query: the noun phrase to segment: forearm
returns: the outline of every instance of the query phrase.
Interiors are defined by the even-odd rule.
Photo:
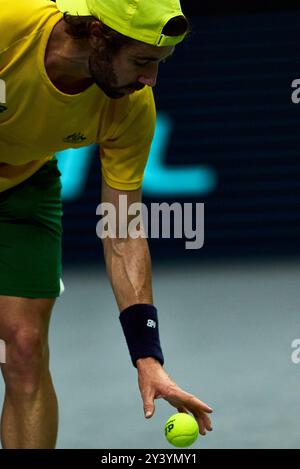
[[[143,238],[133,239],[129,237],[125,239],[115,239],[107,238],[102,240],[103,244],[106,267],[107,271],[114,293],[120,312],[132,304],[143,303],[153,304],[151,261],[147,239]]]

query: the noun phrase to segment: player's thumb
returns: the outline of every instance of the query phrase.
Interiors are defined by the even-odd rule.
[[[153,398],[149,396],[144,398],[144,414],[146,419],[148,419],[152,417],[155,411],[154,399]]]

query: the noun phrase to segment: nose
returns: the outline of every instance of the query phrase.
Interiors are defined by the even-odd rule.
[[[157,81],[158,69],[158,64],[151,64],[151,67],[149,67],[146,73],[138,78],[138,81],[143,84],[146,85],[153,87],[155,87]]]

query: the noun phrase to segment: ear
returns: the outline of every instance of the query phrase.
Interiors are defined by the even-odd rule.
[[[95,48],[101,48],[105,43],[105,39],[103,33],[103,26],[101,22],[96,20],[90,23],[89,28],[89,41],[92,47]]]

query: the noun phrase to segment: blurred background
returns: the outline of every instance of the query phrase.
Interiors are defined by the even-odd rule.
[[[299,255],[300,213],[299,106],[292,103],[292,82],[299,77],[300,60],[298,34],[299,10],[284,9],[277,11],[275,2],[252,2],[245,1],[242,8],[229,0],[221,10],[216,1],[213,8],[190,1],[184,1],[192,26],[192,31],[188,39],[178,47],[172,59],[160,66],[158,83],[155,92],[158,114],[157,128],[144,181],[144,202],[205,202],[205,247],[199,251],[186,251],[184,242],[180,240],[151,240],[152,257],[160,261],[174,260],[174,256],[201,263],[205,260],[225,258],[282,257]],[[95,235],[95,226],[99,219],[95,213],[95,206],[100,200],[100,166],[97,146],[81,150],[71,150],[59,156],[64,181],[65,217],[64,257],[66,263],[100,263],[99,242]]]
[[[177,48],[172,60],[161,66],[155,94],[158,112],[157,128],[144,181],[144,202],[205,203],[205,246],[199,250],[185,250],[185,240],[172,239],[149,240],[153,263],[153,282],[155,303],[159,310],[161,339],[166,361],[165,367],[176,382],[214,408],[214,432],[198,439],[193,448],[300,448],[299,403],[300,366],[292,362],[292,342],[300,337],[299,301],[300,255],[300,106],[292,103],[292,81],[300,78],[299,9],[292,2],[244,1],[242,6],[230,1],[199,6],[199,2],[189,0],[181,2],[193,26],[189,38]],[[163,427],[168,417],[177,411],[162,400],[156,401],[156,414],[150,421],[145,421],[137,383],[136,370],[132,367],[118,317],[118,310],[106,275],[101,244],[96,235],[96,207],[100,201],[101,177],[98,148],[94,146],[79,150],[71,150],[58,155],[62,172],[64,205],[64,280],[66,291],[56,304],[51,327],[52,370],[60,402],[60,420],[58,448],[171,448],[164,438]]]

